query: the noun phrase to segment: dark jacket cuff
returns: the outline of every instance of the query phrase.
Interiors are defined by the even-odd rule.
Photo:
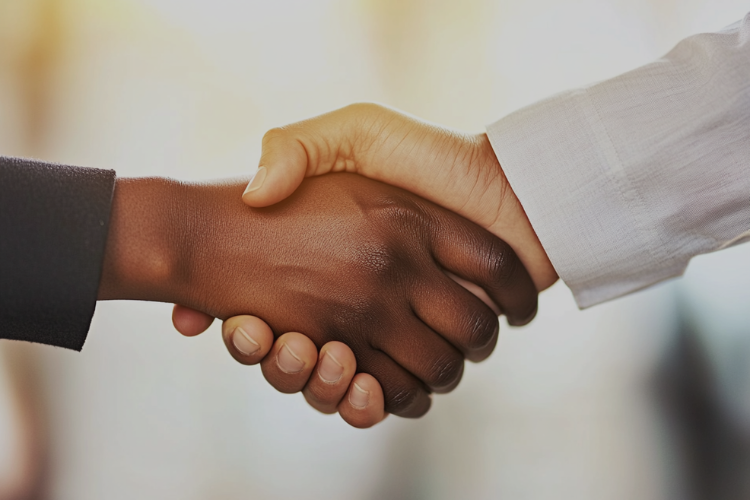
[[[0,338],[23,340],[80,350],[84,344],[95,307],[108,229],[115,175],[114,171],[54,165],[30,160],[0,157]]]

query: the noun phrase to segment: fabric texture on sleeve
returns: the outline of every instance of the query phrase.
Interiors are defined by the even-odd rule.
[[[29,160],[0,157],[0,338],[30,341],[77,350],[81,350],[86,338],[95,307],[107,235],[115,175],[114,171],[53,165]]]
[[[743,20],[716,33],[699,34],[683,40],[665,57],[621,76],[580,89],[566,92],[517,111],[488,127],[488,135],[502,167],[560,277],[572,291],[581,309],[623,295],[682,274],[692,257],[750,240],[750,13]]]

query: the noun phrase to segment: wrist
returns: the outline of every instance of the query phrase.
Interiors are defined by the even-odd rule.
[[[184,197],[185,187],[174,181],[156,178],[138,178],[134,179],[117,179],[114,192],[109,230],[98,297],[102,300],[123,299],[174,302],[179,300],[176,283],[179,279],[180,271],[184,264],[181,249],[186,247],[180,243],[186,221],[178,201]]]
[[[558,276],[527,216],[520,201],[510,185],[496,156],[486,133],[476,135],[475,147],[476,151],[474,155],[480,168],[486,174],[497,178],[491,183],[498,186],[499,203],[493,219],[486,228],[507,242],[514,250],[527,269],[539,291],[546,289],[557,281]]]

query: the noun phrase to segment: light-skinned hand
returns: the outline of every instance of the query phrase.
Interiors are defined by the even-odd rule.
[[[485,133],[468,134],[441,127],[377,104],[364,103],[352,105],[311,119],[271,130],[264,136],[262,154],[257,172],[243,194],[243,201],[251,207],[269,206],[284,199],[297,189],[304,178],[335,172],[352,172],[406,189],[470,219],[506,241],[516,252],[528,270],[539,292],[557,281],[557,275],[504,175]],[[482,289],[461,279],[461,284],[479,296],[485,293]]]
[[[531,275],[539,291],[550,287],[558,277],[505,176],[485,133],[465,133],[438,126],[379,104],[362,103],[353,105],[297,123],[269,130],[263,138],[262,153],[258,170],[243,195],[243,201],[251,207],[263,207],[278,203],[296,190],[304,178],[336,172],[351,172],[407,190],[461,215],[485,228],[509,244],[515,251]]]

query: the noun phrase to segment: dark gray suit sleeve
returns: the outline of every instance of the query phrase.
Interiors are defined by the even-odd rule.
[[[22,340],[81,350],[86,338],[95,306],[106,242],[115,177],[114,171],[54,165],[28,160],[0,157],[0,338]]]

